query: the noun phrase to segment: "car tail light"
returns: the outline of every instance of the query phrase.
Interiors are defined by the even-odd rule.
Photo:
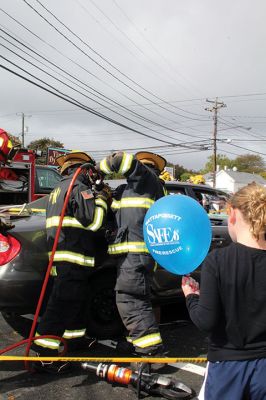
[[[10,235],[6,235],[0,234],[0,266],[1,266],[11,261],[19,252],[21,248],[21,245],[19,241]]]

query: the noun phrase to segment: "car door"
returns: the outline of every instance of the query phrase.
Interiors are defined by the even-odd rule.
[[[50,193],[60,181],[61,180],[61,176],[57,171],[50,167],[38,167],[37,165],[36,169],[35,184],[35,198],[37,199],[42,197]]]

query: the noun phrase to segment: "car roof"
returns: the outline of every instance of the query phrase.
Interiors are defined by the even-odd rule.
[[[217,193],[224,195],[228,197],[227,193],[219,189],[213,188],[211,186],[207,185],[199,184],[195,184],[187,182],[175,181],[165,181],[165,184],[166,188],[183,187],[183,188],[187,187],[199,190],[206,190],[210,192]],[[117,188],[119,185],[127,183],[126,179],[116,179],[112,180],[106,180],[105,183],[108,183],[111,187],[112,188]]]
[[[171,181],[165,181],[166,187],[172,186],[171,187],[177,186],[175,187],[191,187],[197,189],[212,191],[217,193],[217,192],[228,196],[228,194],[222,190],[218,188],[214,188],[208,185],[200,184],[194,184],[189,182]]]
[[[36,163],[36,168],[41,169],[51,169],[55,170],[58,169],[58,166],[47,165],[37,164]]]

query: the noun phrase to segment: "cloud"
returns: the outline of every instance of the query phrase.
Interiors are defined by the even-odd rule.
[[[242,127],[224,131],[231,140],[266,138],[266,131],[264,114],[266,95],[240,97],[240,95],[266,92],[266,56],[264,50],[266,2],[255,0],[251,6],[248,0],[214,2],[210,0],[179,2],[175,0],[134,0],[103,0],[99,1],[48,0],[42,4],[66,26],[61,24],[36,1],[27,0],[49,23],[44,20],[24,2],[13,0],[2,7],[11,17],[1,11],[1,27],[6,33],[1,33],[1,55],[18,66],[1,59],[3,65],[68,99],[141,132],[171,142],[192,142],[211,139],[213,127],[212,114],[205,111],[207,97],[213,99],[217,96],[227,104],[227,108],[220,111],[219,128]],[[99,156],[114,149],[160,146],[159,142],[117,126],[48,93],[1,68],[0,81],[2,95],[0,101],[0,126],[15,134],[21,133],[21,112],[25,113],[25,123],[29,128],[26,138],[26,143],[46,135],[63,142],[67,148],[76,148],[77,144]],[[212,151],[184,154],[167,154],[168,159],[189,168],[201,168]],[[246,151],[218,143],[218,149],[232,158]],[[263,153],[263,143],[254,142],[242,143],[242,147]],[[26,70],[34,76],[26,75],[21,68]],[[249,133],[244,127],[253,127]],[[163,148],[157,150],[164,154]],[[35,76],[43,81],[36,81]],[[30,48],[24,47],[19,41]]]

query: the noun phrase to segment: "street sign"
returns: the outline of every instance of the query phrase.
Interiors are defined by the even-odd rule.
[[[56,148],[47,148],[47,157],[46,164],[49,165],[53,166],[57,166],[56,161],[55,161],[57,157],[61,156],[59,155],[64,155],[70,153],[71,151],[71,150]]]
[[[174,169],[175,168],[166,166],[165,169],[167,171],[173,176],[174,174]]]

